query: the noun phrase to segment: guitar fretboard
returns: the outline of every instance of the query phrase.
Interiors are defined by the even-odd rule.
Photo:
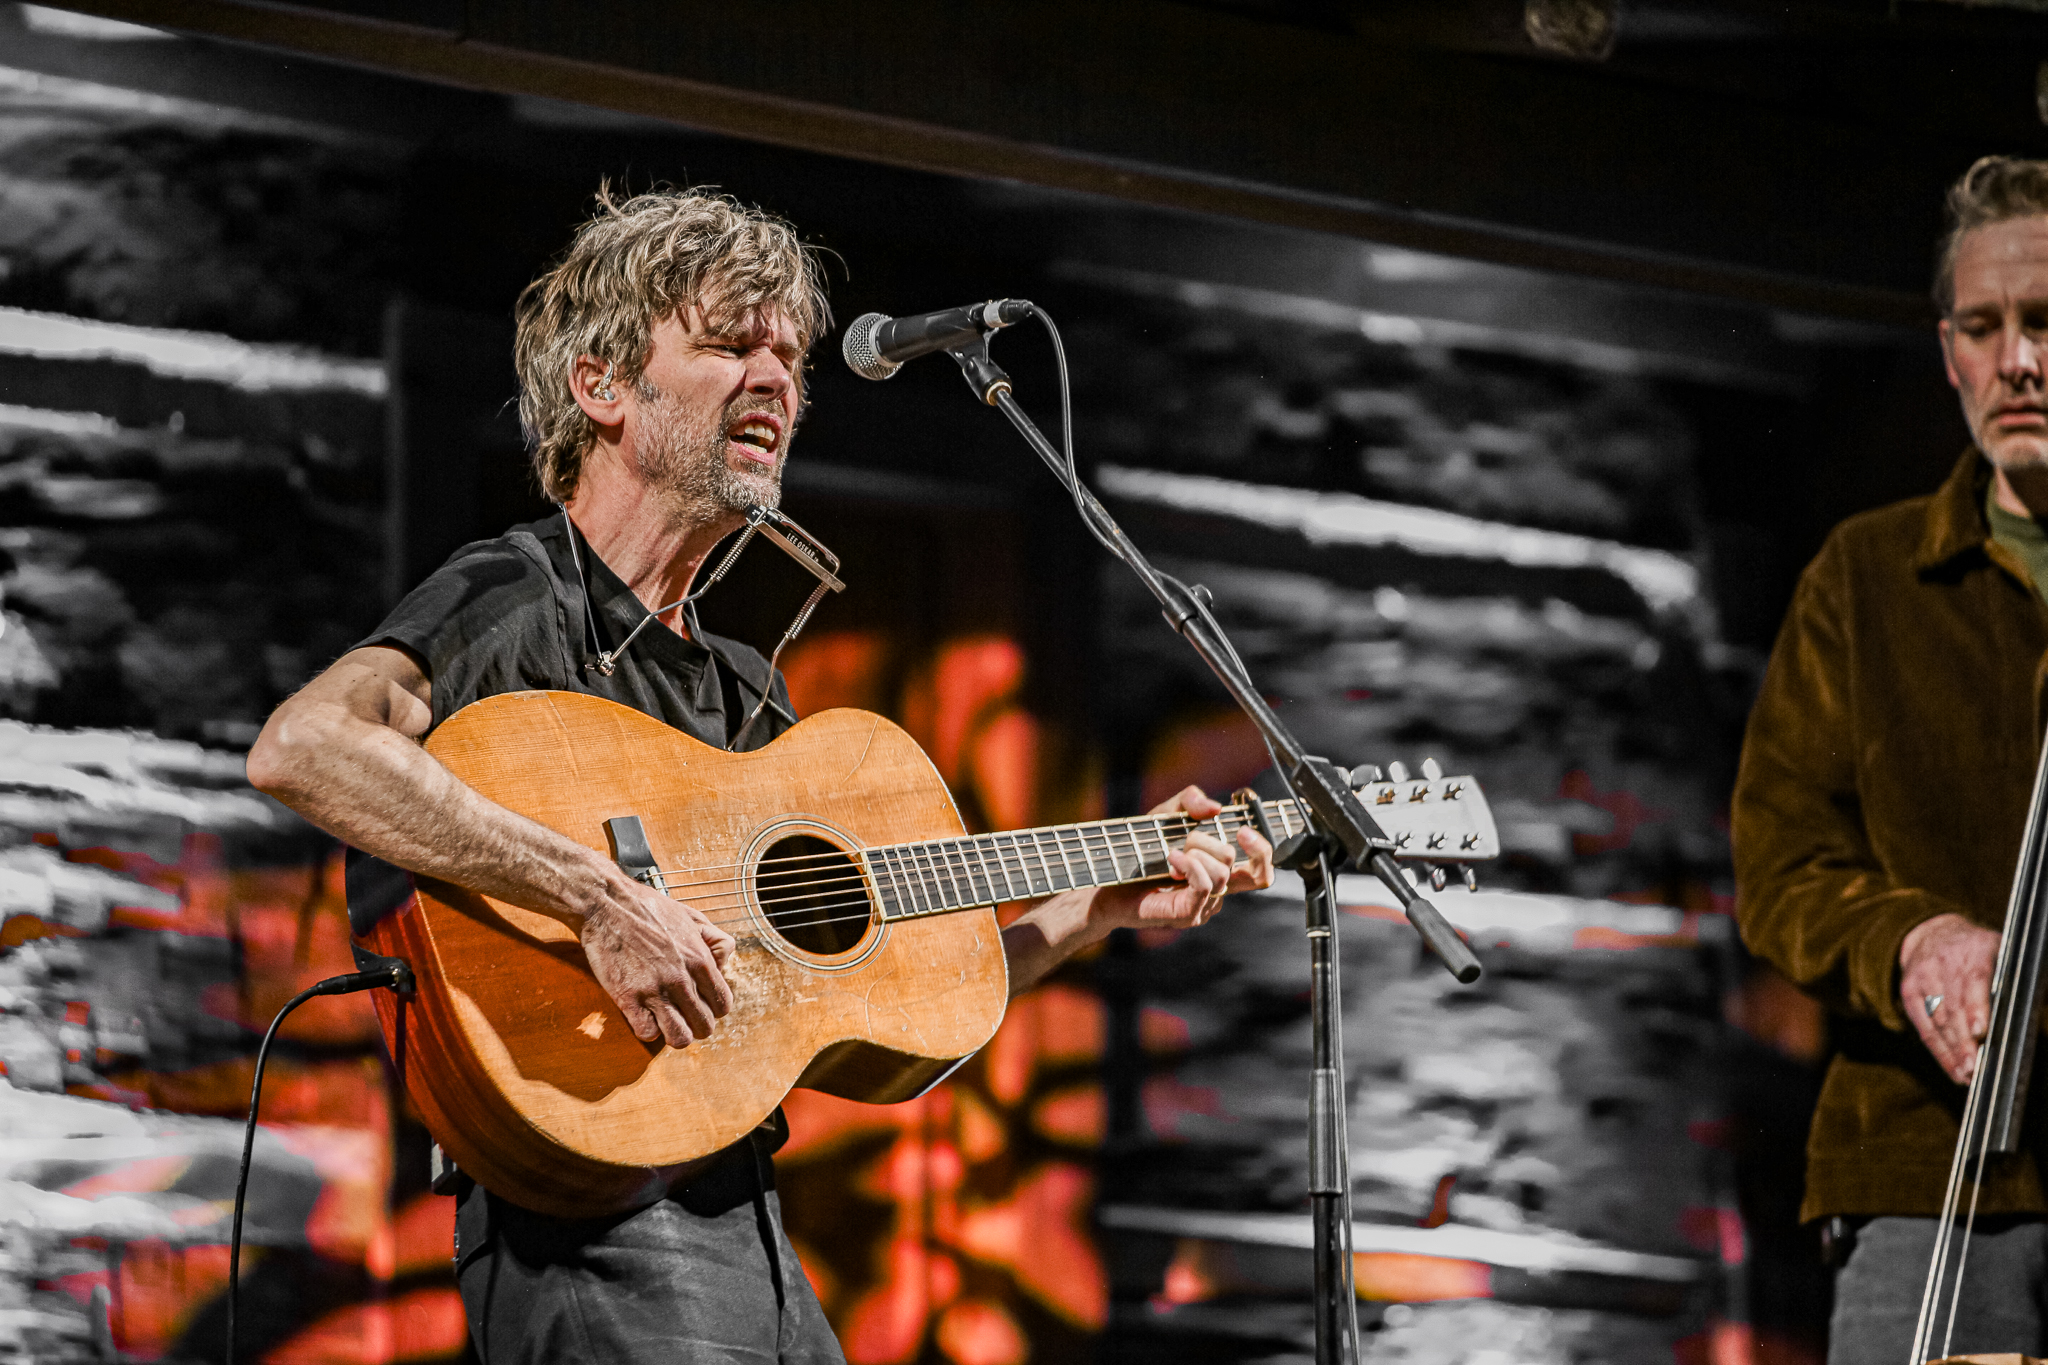
[[[1255,823],[1249,805],[1234,805],[1201,822],[1184,815],[1147,816],[868,848],[863,853],[886,921],[1044,897],[1072,889],[1153,880],[1169,875],[1168,855],[1198,829],[1213,835],[1236,852],[1236,830]],[[1276,842],[1306,827],[1295,801],[1260,802]]]

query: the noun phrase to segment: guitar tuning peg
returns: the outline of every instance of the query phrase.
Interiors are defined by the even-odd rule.
[[[1479,889],[1479,885],[1476,870],[1471,864],[1463,864],[1460,868],[1462,878],[1468,892],[1476,893]]]
[[[1441,778],[1443,774],[1441,766],[1434,758],[1430,757],[1423,760],[1420,766],[1421,774],[1425,780],[1434,781]]]
[[[1432,889],[1439,892],[1444,890],[1448,880],[1446,870],[1441,864],[1430,866],[1429,878]]]
[[[1381,768],[1374,764],[1362,764],[1352,769],[1349,775],[1350,784],[1355,789],[1360,788],[1387,780]]]
[[[1396,783],[1402,783],[1409,780],[1409,773],[1406,765],[1399,761],[1392,761],[1387,766],[1388,779]]]

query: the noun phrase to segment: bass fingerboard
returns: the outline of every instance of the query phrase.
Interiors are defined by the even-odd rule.
[[[877,894],[884,922],[1048,896],[1072,889],[1155,880],[1170,875],[1168,856],[1198,830],[1212,834],[1235,852],[1237,830],[1255,823],[1250,806],[1240,803],[1199,822],[1185,815],[1146,816],[868,848],[861,852]],[[1259,802],[1277,842],[1306,827],[1294,800]]]

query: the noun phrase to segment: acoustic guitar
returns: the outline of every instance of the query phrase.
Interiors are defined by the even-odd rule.
[[[643,881],[697,908],[737,940],[725,972],[735,1004],[710,1037],[681,1050],[639,1042],[590,972],[573,932],[552,918],[420,876],[398,908],[358,931],[366,948],[410,962],[419,984],[411,1000],[376,991],[376,1010],[407,1087],[435,1138],[464,1171],[503,1198],[560,1217],[590,1217],[651,1203],[700,1162],[759,1126],[795,1085],[872,1103],[914,1098],[989,1040],[1003,1017],[1009,989],[994,906],[1078,888],[1155,880],[1196,824],[1186,816],[1146,816],[969,837],[939,774],[908,734],[879,716],[848,709],[820,712],[750,754],[718,751],[629,707],[576,693],[530,691],[497,695],[466,707],[433,731],[426,749],[482,795],[610,856]],[[1404,856],[1443,865],[1497,857],[1497,835],[1479,787],[1468,776],[1375,783],[1360,794]],[[1262,824],[1276,840],[1304,827],[1295,804],[1243,795],[1202,827],[1235,849],[1237,828]]]

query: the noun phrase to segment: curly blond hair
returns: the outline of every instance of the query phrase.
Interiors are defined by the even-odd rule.
[[[1978,159],[1948,190],[1945,203],[1947,227],[1938,244],[1933,296],[1937,307],[1944,317],[1953,310],[1955,264],[1961,239],[1968,231],[2019,218],[2048,214],[2048,161],[1994,155]]]
[[[687,306],[697,305],[712,328],[735,327],[771,305],[782,311],[805,349],[832,324],[817,254],[801,242],[789,222],[709,189],[658,188],[622,199],[608,183],[598,190],[594,215],[579,227],[561,260],[522,290],[516,306],[515,362],[520,386],[519,411],[537,481],[546,497],[562,503],[574,496],[584,455],[595,439],[595,425],[577,404],[571,387],[572,368],[579,356],[593,356],[615,366],[614,383],[635,383],[648,361],[653,326]]]

